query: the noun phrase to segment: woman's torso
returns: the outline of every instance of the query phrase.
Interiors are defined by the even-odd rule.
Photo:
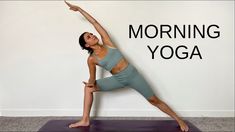
[[[128,65],[128,63],[126,59],[124,58],[123,58],[117,63],[118,64],[114,66],[110,72],[113,74],[116,74],[125,69]]]
[[[117,48],[106,45],[104,45],[104,49],[101,51],[99,55],[97,55],[93,54],[93,55],[96,59],[95,58],[96,62],[95,63],[100,66],[111,72],[113,74],[119,73],[121,71],[125,69],[128,65],[128,61],[125,59]]]

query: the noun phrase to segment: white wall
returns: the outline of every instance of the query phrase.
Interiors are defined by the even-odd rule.
[[[126,1],[72,1],[72,3],[78,4],[94,16],[108,31],[117,45],[130,62],[135,65],[153,87],[152,87],[156,94],[181,116],[187,117],[192,116],[234,116],[234,21],[234,1],[193,1],[189,2],[183,1]],[[81,116],[83,105],[83,86],[82,81],[87,80],[89,76],[86,61],[88,54],[79,48],[78,41],[78,36],[85,31],[93,32],[97,34],[94,29],[80,14],[70,11],[62,1],[0,1],[0,8],[0,93],[1,99],[0,115],[5,116],[40,116],[44,115],[55,116]],[[127,89],[129,88],[110,92],[95,93],[95,100],[92,109],[91,116],[146,116],[150,117],[167,115],[149,104],[142,96],[132,89]],[[216,24],[220,26],[221,37],[214,39],[206,38],[188,39],[183,39],[179,38],[175,39],[149,39],[145,38],[141,39],[128,39],[128,28],[129,24],[137,25],[160,24],[178,25],[187,24],[205,25]],[[180,60],[175,57],[168,60],[161,59],[159,55],[153,60],[149,51],[147,45],[155,46],[170,45],[175,48],[178,45],[187,45],[190,53],[193,45],[197,45],[203,57],[201,61],[198,57],[191,59]],[[100,68],[97,74],[97,78],[100,78],[101,73]],[[110,75],[105,72],[105,76]]]

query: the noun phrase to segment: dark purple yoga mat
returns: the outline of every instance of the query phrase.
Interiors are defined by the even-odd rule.
[[[45,125],[40,128],[38,132],[53,132],[57,131],[64,132],[181,132],[179,127],[176,121],[172,120],[91,120],[90,122],[90,126],[86,127],[72,128],[68,128],[69,124],[77,121],[79,120],[50,120],[52,121],[48,121]],[[190,131],[188,132],[201,132],[200,130],[191,123],[187,121],[184,121],[188,124]]]

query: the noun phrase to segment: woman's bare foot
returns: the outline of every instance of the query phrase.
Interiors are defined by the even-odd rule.
[[[180,127],[181,131],[186,132],[188,132],[189,128],[186,123],[182,120],[179,120],[178,123]]]
[[[89,124],[90,126],[89,121],[79,120],[81,121],[79,121],[75,123],[70,124],[69,127],[70,128],[74,128],[84,126],[82,127],[87,126],[89,126]]]

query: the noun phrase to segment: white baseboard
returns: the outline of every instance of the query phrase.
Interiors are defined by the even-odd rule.
[[[82,116],[82,114],[83,110],[81,109],[4,109],[0,110],[0,115],[3,116]],[[90,116],[101,117],[169,117],[168,115],[164,113],[159,110],[147,109],[138,110],[134,109],[107,109],[103,110],[91,110],[91,112]],[[180,111],[175,111],[179,116],[184,117],[234,117],[234,110],[184,110]]]

